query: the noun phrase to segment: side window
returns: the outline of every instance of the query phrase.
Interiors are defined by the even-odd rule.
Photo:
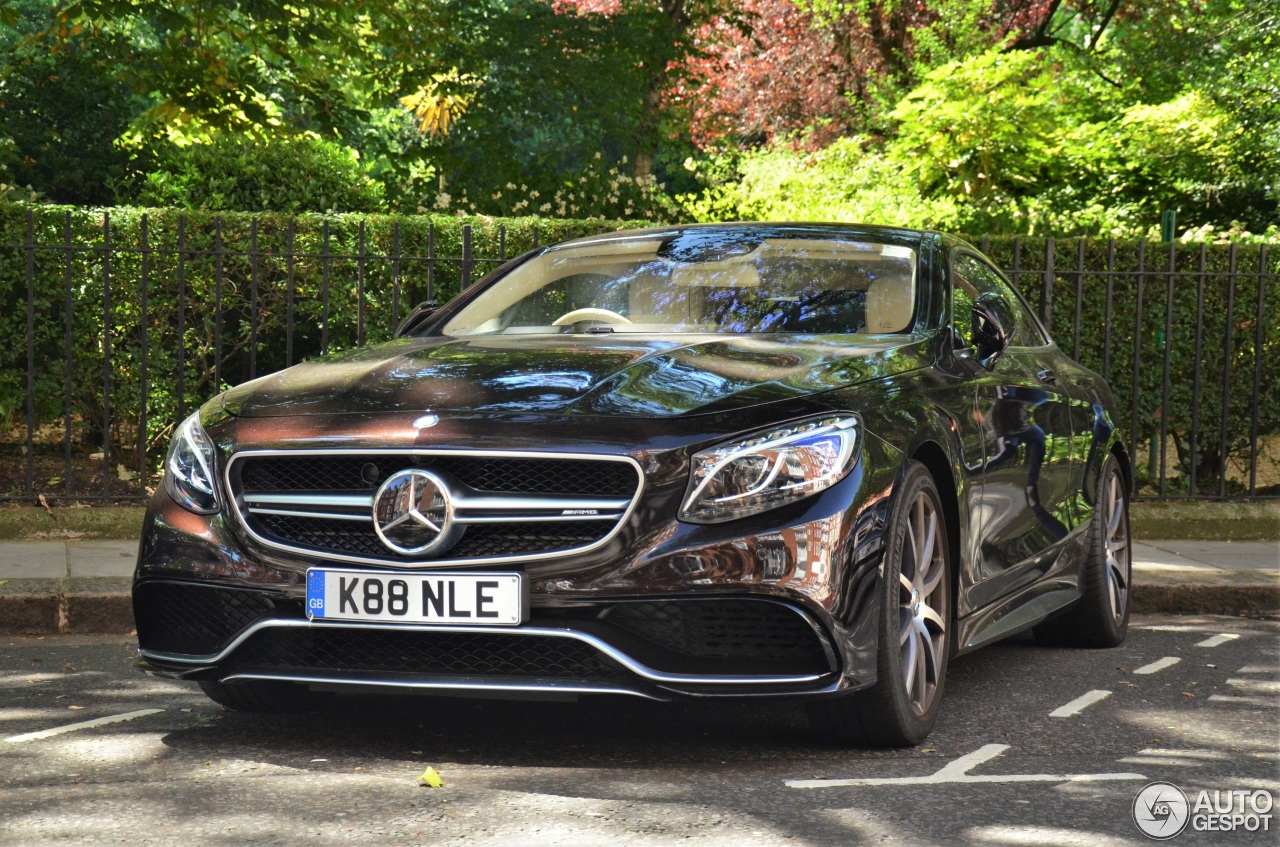
[[[987,264],[971,254],[963,253],[954,256],[952,262],[953,322],[957,337],[963,347],[973,346],[971,312],[975,300],[984,294],[993,293],[1000,295],[1008,304],[1014,317],[1015,327],[1012,344],[1016,346],[1028,347],[1041,346],[1047,343],[1035,319],[1025,303],[1009,285]]]

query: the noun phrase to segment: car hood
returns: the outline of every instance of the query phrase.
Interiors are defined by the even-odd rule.
[[[422,411],[512,415],[545,414],[651,418],[722,412],[823,392],[924,366],[921,339],[904,336],[687,336],[679,340],[613,335],[567,335],[405,339],[308,362],[236,387],[223,395],[224,408],[237,416],[252,417]]]

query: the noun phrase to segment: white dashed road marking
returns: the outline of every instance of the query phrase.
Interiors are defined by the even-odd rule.
[[[1249,707],[1274,708],[1275,704],[1274,696],[1280,693],[1280,679],[1269,679],[1253,677],[1230,677],[1225,682],[1239,693],[1237,694],[1212,694],[1208,699],[1213,702]],[[1238,673],[1256,672],[1260,674],[1271,673],[1269,669],[1258,667],[1244,667]]]
[[[978,765],[993,759],[1009,749],[1009,745],[997,744],[988,744],[947,764],[934,774],[920,777],[833,779],[789,780],[784,783],[787,787],[804,789],[836,787],[943,784],[964,783],[1039,782],[1080,782],[1130,780],[1145,780],[1145,776],[1136,773],[1054,774],[973,775],[967,772]]]
[[[1261,697],[1240,696],[1232,695],[1219,695],[1215,694],[1208,697],[1209,701],[1244,706],[1263,708],[1274,707],[1274,701]]]
[[[1209,648],[1219,646],[1230,641],[1238,639],[1240,635],[1234,634],[1219,634],[1197,643],[1195,646],[1200,647]]]
[[[1079,713],[1088,707],[1109,697],[1112,692],[1107,690],[1092,690],[1049,713],[1049,717],[1070,717]]]
[[[3,739],[8,743],[18,743],[43,739],[67,733],[130,720],[162,712],[164,709],[144,709],[116,715],[103,717],[40,731],[13,736]]]
[[[1223,751],[1213,750],[1189,749],[1150,748],[1141,750],[1135,755],[1122,758],[1118,761],[1129,764],[1175,766],[1190,767],[1201,767],[1206,762],[1231,761],[1231,755]]]
[[[1134,674],[1143,675],[1153,674],[1159,671],[1179,663],[1181,659],[1177,657],[1165,657],[1134,670]]]
[[[1133,845],[1139,843],[1108,833],[1083,831],[1078,828],[1066,828],[1045,826],[1001,825],[970,827],[956,841],[998,845],[1016,845],[1020,847],[1030,847],[1034,845],[1072,845],[1076,847],[1117,847],[1121,845]]]
[[[1275,680],[1240,678],[1228,678],[1225,683],[1248,693],[1259,694],[1280,694],[1280,680]]]

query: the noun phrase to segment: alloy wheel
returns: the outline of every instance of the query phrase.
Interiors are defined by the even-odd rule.
[[[1118,623],[1122,621],[1127,611],[1131,568],[1131,550],[1128,524],[1125,513],[1126,502],[1122,482],[1118,473],[1112,472],[1106,482],[1102,505],[1102,514],[1106,516],[1103,543],[1107,594],[1111,616]]]
[[[920,491],[912,504],[907,527],[907,538],[903,546],[901,571],[899,577],[899,640],[901,651],[901,674],[907,697],[917,715],[923,715],[929,711],[938,695],[947,647],[946,614],[947,605],[946,552],[939,521],[941,517],[933,499],[924,491]]]

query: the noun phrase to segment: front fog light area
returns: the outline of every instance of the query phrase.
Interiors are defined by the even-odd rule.
[[[212,443],[200,425],[198,411],[184,421],[175,431],[165,465],[164,485],[172,498],[186,509],[201,514],[212,514],[218,510],[218,500],[214,481],[215,451]]]
[[[858,420],[851,416],[833,416],[803,421],[769,430],[698,453],[693,458],[690,486],[680,513],[680,520],[696,523],[719,523],[767,511],[805,498],[829,488],[846,476],[854,465]]]

